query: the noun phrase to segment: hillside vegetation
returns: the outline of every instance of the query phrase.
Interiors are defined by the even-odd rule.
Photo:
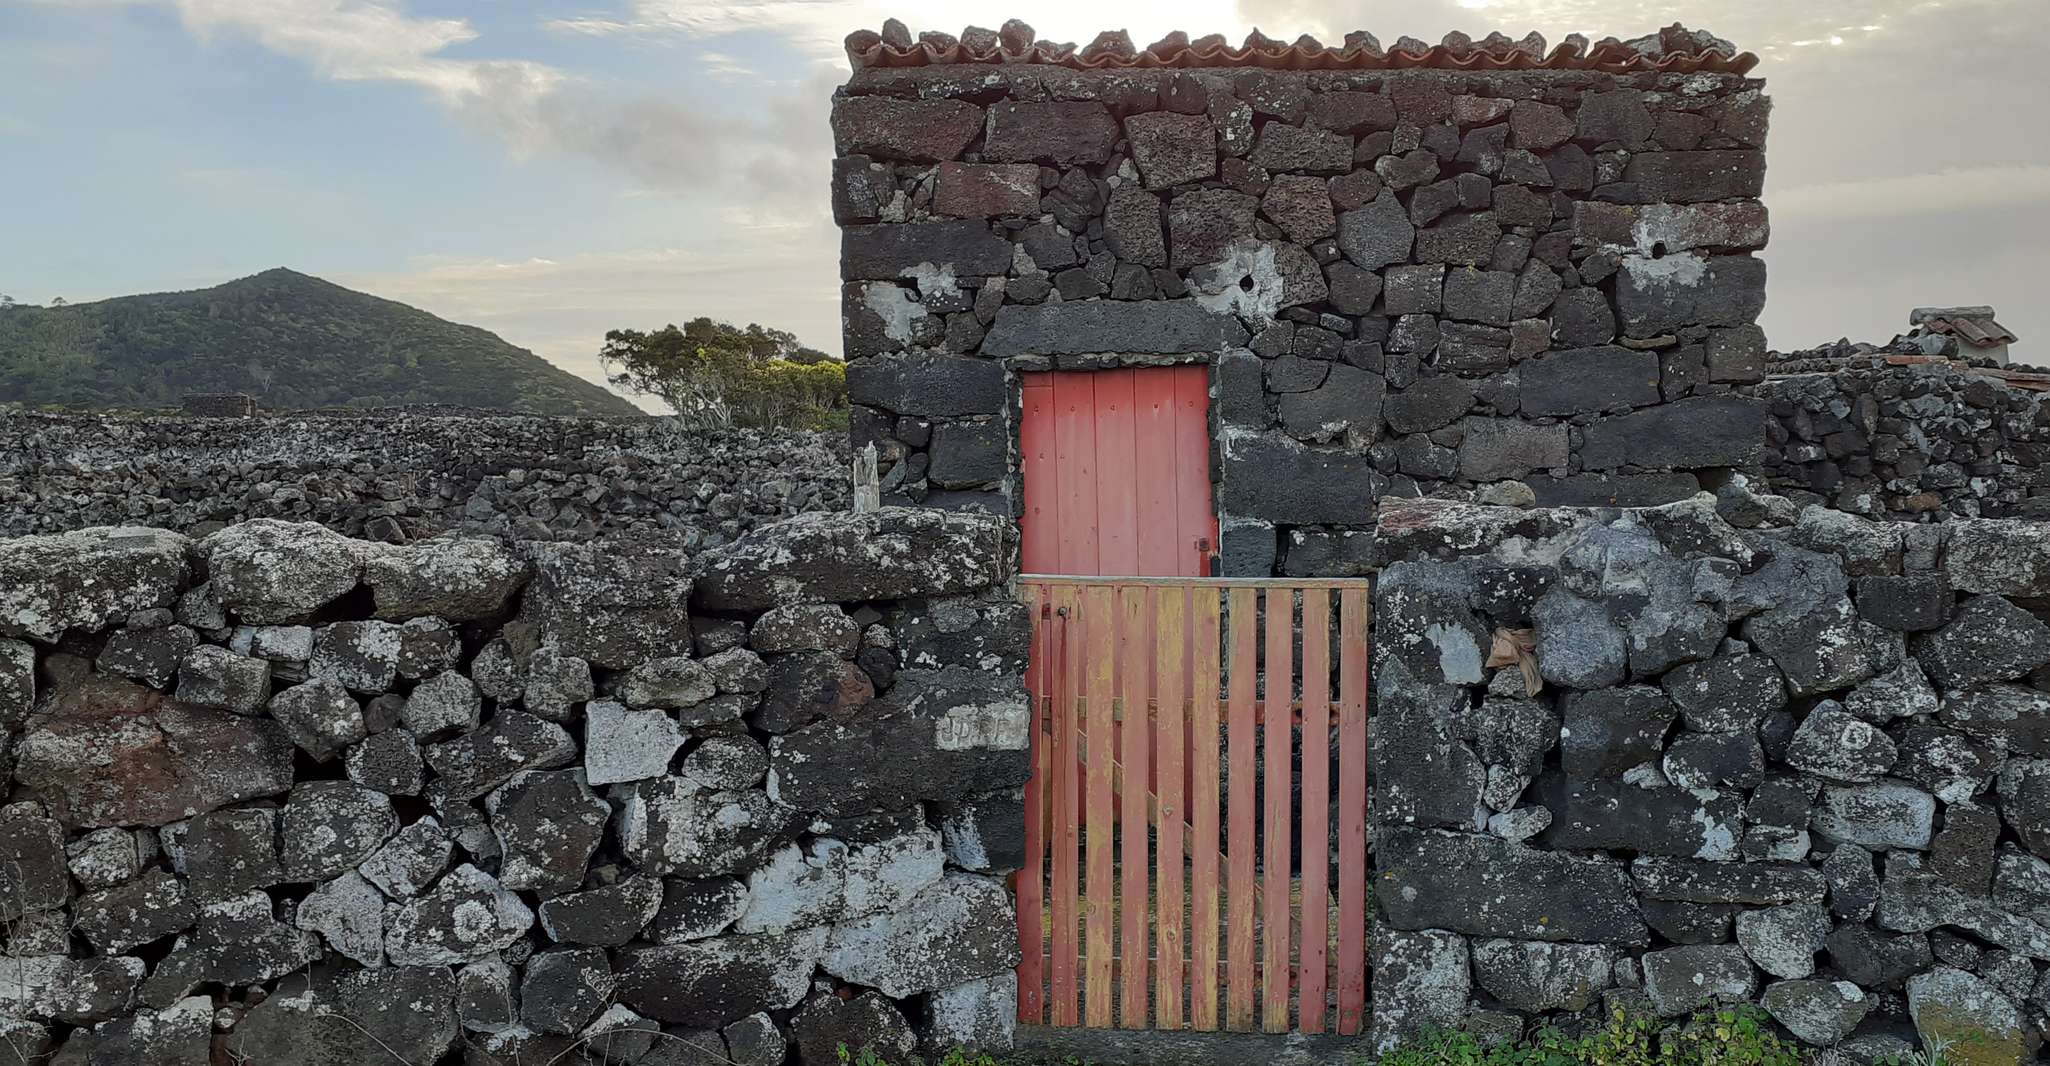
[[[490,333],[286,269],[275,269],[208,289],[124,297],[73,305],[0,307],[0,401],[82,408],[150,409],[176,407],[187,393],[247,392],[274,409],[440,404],[557,415],[633,415],[641,412],[626,400]]]

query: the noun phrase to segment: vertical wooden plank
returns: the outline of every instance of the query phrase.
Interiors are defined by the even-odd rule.
[[[1024,573],[1060,573],[1060,484],[1058,476],[1055,400],[1051,373],[1021,374],[1021,420],[1019,429],[1023,502],[1021,564]]]
[[[1177,509],[1175,522],[1178,546],[1182,552],[1183,567],[1171,572],[1184,575],[1209,576],[1208,553],[1195,550],[1195,541],[1207,540],[1214,552],[1218,545],[1218,517],[1212,503],[1211,462],[1211,434],[1209,424],[1209,366],[1191,365],[1175,368],[1176,427],[1175,468]]]
[[[1079,823],[1078,684],[1081,657],[1078,650],[1083,632],[1077,610],[1080,602],[1075,585],[1058,585],[1053,587],[1055,615],[1050,622],[1055,649],[1051,659],[1054,717],[1052,793],[1051,874],[1052,892],[1051,913],[1052,931],[1049,972],[1052,1025],[1072,1027],[1077,1024],[1078,962],[1078,827]]]
[[[1250,1030],[1254,1023],[1255,952],[1256,828],[1258,813],[1255,806],[1257,662],[1257,588],[1237,587],[1230,589],[1229,608],[1228,750],[1227,845],[1228,856],[1226,953],[1227,957],[1225,1028],[1233,1030]]]
[[[1201,676],[1188,678],[1185,614],[1188,589],[1165,586],[1154,591],[1155,618],[1156,734],[1158,797],[1157,869],[1155,1018],[1158,1029],[1170,1030],[1182,1027],[1184,938],[1185,827],[1184,776],[1187,770],[1187,729],[1184,714],[1184,693],[1203,683]],[[1197,595],[1215,595],[1199,588]]]
[[[1047,748],[1052,734],[1044,717],[1052,705],[1047,697],[1048,623],[1040,616],[1046,587],[1030,582],[1019,582],[1019,595],[1032,626],[1025,685],[1031,702],[1030,737],[1034,773],[1025,786],[1024,862],[1014,881],[1021,961],[1018,971],[1018,1020],[1034,1025],[1043,1022],[1045,1004],[1043,954],[1045,950],[1043,897],[1044,877],[1046,771],[1051,762]]]
[[[1184,574],[1194,544],[1183,539],[1176,521],[1179,453],[1176,378],[1180,367],[1151,367],[1132,370],[1135,431],[1134,467],[1137,526],[1137,574],[1145,576],[1174,576]]]
[[[1191,810],[1190,869],[1190,1017],[1194,1029],[1214,1032],[1219,1026],[1219,856],[1221,783],[1219,717],[1220,661],[1220,594],[1216,589],[1199,587],[1192,592],[1190,631],[1190,791],[1188,799]]]
[[[1316,588],[1302,591],[1301,647],[1302,758],[1300,967],[1298,985],[1299,1031],[1312,1034],[1325,1032],[1328,994],[1328,876],[1330,861],[1329,813],[1330,737],[1330,598],[1328,589]]]
[[[1139,525],[1135,460],[1136,423],[1134,417],[1133,371],[1127,368],[1092,372],[1089,376],[1094,379],[1095,465],[1097,567],[1092,573],[1127,577],[1138,573],[1139,565],[1137,533]]]
[[[1108,1028],[1113,1022],[1113,963],[1112,924],[1116,889],[1113,867],[1114,810],[1112,779],[1117,620],[1114,588],[1107,584],[1086,586],[1082,611],[1087,627],[1086,643],[1082,647],[1087,723],[1085,861],[1084,879],[1087,900],[1085,926],[1084,1025],[1091,1028]]]
[[[1057,573],[1091,575],[1105,573],[1099,566],[1097,495],[1098,463],[1094,387],[1090,373],[1058,372],[1051,374],[1055,411],[1055,454],[1058,512]]]
[[[1366,955],[1367,913],[1367,770],[1368,594],[1366,589],[1348,588],[1341,591],[1339,744],[1340,768],[1339,892],[1340,910],[1337,1029],[1344,1036],[1361,1032],[1367,993]]]
[[[1150,820],[1148,810],[1152,723],[1147,709],[1152,696],[1153,653],[1155,645],[1149,587],[1127,586],[1120,589],[1121,640],[1118,680],[1125,710],[1121,725],[1122,789],[1119,818],[1120,872],[1119,913],[1119,1021],[1125,1029],[1145,1029],[1149,1018],[1149,922],[1151,907],[1149,864]]]
[[[1269,587],[1264,590],[1265,682],[1264,755],[1263,915],[1259,935],[1262,948],[1262,1027],[1269,1033],[1288,1032],[1291,983],[1291,858],[1293,842],[1293,661],[1295,646],[1295,608],[1293,587]]]

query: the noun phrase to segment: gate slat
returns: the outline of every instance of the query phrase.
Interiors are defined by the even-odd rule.
[[[1179,587],[1154,590],[1156,695],[1159,710],[1156,723],[1157,773],[1159,800],[1157,852],[1157,967],[1154,1003],[1156,1025],[1163,1029],[1178,1029],[1182,1026],[1185,819],[1189,816],[1182,801],[1188,737],[1183,705],[1187,658],[1184,614],[1188,593]]]
[[[1055,729],[1052,809],[1053,823],[1051,868],[1053,895],[1051,911],[1053,930],[1050,971],[1051,1015],[1053,1025],[1073,1027],[1078,1021],[1078,886],[1079,758],[1076,748],[1079,735],[1077,681],[1082,658],[1076,646],[1081,635],[1077,589],[1063,584],[1054,588],[1055,615],[1052,636],[1058,646],[1051,665]]]
[[[1260,931],[1262,951],[1262,1027],[1269,1033],[1284,1033],[1289,1029],[1291,920],[1291,850],[1293,842],[1293,720],[1288,708],[1293,699],[1294,617],[1294,588],[1272,586],[1264,591],[1264,677],[1267,713],[1264,717],[1264,857],[1263,914]]]
[[[1026,681],[1030,704],[1030,737],[1033,772],[1024,789],[1025,822],[1024,863],[1014,880],[1019,938],[1024,952],[1019,971],[1019,1021],[1036,1024],[1043,1020],[1045,1002],[1042,967],[1044,871],[1041,864],[1045,847],[1046,813],[1044,795],[1051,761],[1047,750],[1052,734],[1045,716],[1051,705],[1046,696],[1048,622],[1040,616],[1047,588],[1021,581],[1018,590],[1032,627]]]
[[[1118,591],[1121,635],[1118,680],[1125,710],[1121,724],[1122,790],[1119,820],[1121,881],[1119,902],[1120,1024],[1127,1029],[1144,1029],[1148,1021],[1148,981],[1150,891],[1148,813],[1152,722],[1148,710],[1155,643],[1149,589],[1143,586],[1124,587]]]
[[[1117,621],[1114,587],[1094,584],[1086,589],[1082,613],[1088,629],[1083,648],[1087,713],[1085,866],[1086,913],[1084,1024],[1091,1028],[1107,1028],[1113,1023],[1112,967],[1112,925],[1116,888],[1113,867],[1114,806],[1112,780]]]
[[[1257,589],[1235,586],[1229,593],[1230,659],[1228,686],[1229,739],[1227,777],[1228,864],[1226,945],[1228,968],[1224,1027],[1233,1030],[1252,1029],[1255,1018],[1255,880],[1257,855],[1255,789],[1256,778],[1254,705],[1257,697]]]
[[[1312,1034],[1324,1032],[1327,998],[1329,830],[1330,718],[1330,602],[1328,589],[1304,589],[1302,604],[1302,717],[1301,896],[1298,1001],[1300,1031]]]
[[[1367,714],[1368,652],[1368,603],[1366,590],[1349,588],[1341,592],[1340,668],[1340,813],[1339,858],[1340,925],[1338,974],[1338,1033],[1354,1036],[1361,1031],[1366,1000],[1367,856],[1366,848],[1368,719]]]
[[[1190,670],[1191,686],[1190,720],[1191,878],[1192,882],[1190,955],[1191,963],[1190,1015],[1193,1028],[1204,1032],[1219,1028],[1219,855],[1221,798],[1219,704],[1221,654],[1220,593],[1214,589],[1198,588],[1192,594]]]

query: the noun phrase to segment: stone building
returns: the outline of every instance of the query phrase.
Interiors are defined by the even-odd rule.
[[[1956,307],[1921,307],[1911,311],[1910,322],[1914,329],[1911,335],[1955,339],[1960,357],[1988,359],[2002,366],[2010,362],[2008,349],[2018,338],[1994,319],[1995,312],[1991,306],[1976,305]]]
[[[1027,570],[1068,548],[1035,550],[1058,530],[1095,528],[1099,549],[1063,571],[1113,573],[1134,560],[1102,544],[1139,537],[1165,506],[1198,516],[1175,524],[1173,553],[1130,572],[1337,576],[1362,573],[1378,499],[1456,488],[1544,504],[1656,504],[1686,497],[1758,457],[1767,408],[1736,390],[1763,377],[1766,213],[1760,201],[1769,100],[1748,56],[1709,35],[1674,28],[1633,43],[1449,38],[1437,48],[1406,39],[1388,53],[1364,33],[1337,49],[1252,38],[1244,50],[1175,36],[1143,51],[1112,33],[1079,50],[1040,44],[1016,21],[1000,33],[851,35],[852,78],[835,94],[833,211],[842,228],[843,313],[856,442],[879,444],[885,493],[899,502],[991,509],[1024,517]],[[1203,368],[1202,403],[1147,403],[1177,366]],[[1194,468],[1211,499],[1158,504],[1144,490]],[[1074,513],[1078,499],[1122,500],[1137,493],[1142,506]],[[1213,561],[1200,552],[1203,513],[1222,537]],[[1087,444],[1059,418],[1094,427]]]

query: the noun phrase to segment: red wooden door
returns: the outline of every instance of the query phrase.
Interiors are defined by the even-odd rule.
[[[1107,576],[1206,576],[1219,538],[1209,476],[1208,367],[1199,365],[1023,374],[1023,419],[1020,430],[1024,502],[1022,561],[1025,573]]]

